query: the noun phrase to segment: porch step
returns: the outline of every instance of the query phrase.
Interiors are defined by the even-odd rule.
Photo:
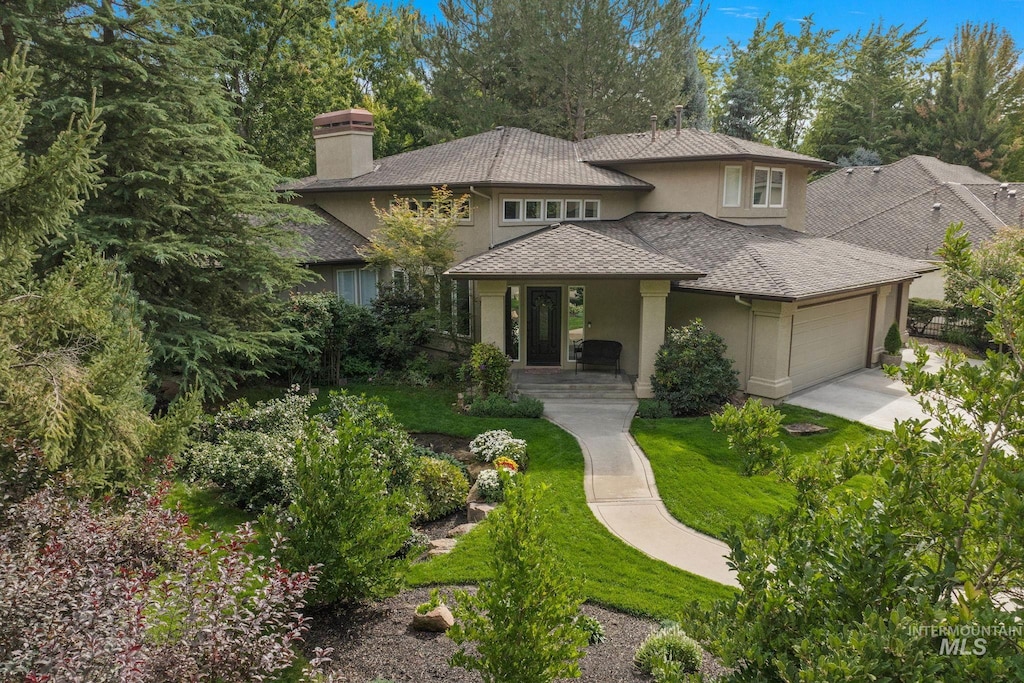
[[[624,373],[617,375],[612,372],[582,372],[578,373],[573,370],[557,369],[543,373],[537,374],[528,371],[518,371],[513,374],[513,381],[521,394],[544,400],[575,400],[582,399],[593,400],[630,401],[635,399],[631,378]]]

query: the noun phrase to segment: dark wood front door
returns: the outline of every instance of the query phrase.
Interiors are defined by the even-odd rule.
[[[560,365],[561,359],[561,290],[557,288],[528,288],[527,315],[527,365]]]

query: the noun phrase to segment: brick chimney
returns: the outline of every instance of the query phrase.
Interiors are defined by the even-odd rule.
[[[348,179],[360,176],[372,171],[374,164],[372,146],[374,129],[372,113],[363,109],[355,108],[316,115],[313,121],[313,133],[316,149],[316,176],[321,179]]]

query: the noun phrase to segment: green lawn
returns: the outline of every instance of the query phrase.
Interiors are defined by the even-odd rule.
[[[551,522],[552,538],[559,557],[576,568],[585,579],[584,593],[589,601],[626,611],[661,618],[676,618],[682,606],[695,600],[705,604],[734,595],[733,589],[693,575],[649,557],[618,540],[599,523],[586,504],[583,482],[584,460],[575,438],[545,420],[477,418],[457,414],[451,409],[456,399],[454,391],[364,384],[347,386],[348,391],[381,397],[409,431],[447,434],[470,438],[489,429],[505,428],[528,443],[530,462],[526,476],[549,487],[542,503]],[[488,541],[483,527],[462,538],[453,553],[413,566],[407,578],[409,585],[443,585],[477,583],[488,576]],[[207,524],[214,529],[228,529],[248,519],[245,512],[223,508],[212,493],[178,484],[172,492],[172,500],[181,502],[194,521]],[[282,389],[258,389],[239,392],[252,401],[280,396]],[[323,389],[313,409],[326,403],[327,391]]]
[[[630,431],[651,462],[660,495],[671,514],[686,525],[722,539],[731,527],[740,525],[752,515],[773,513],[793,504],[795,488],[772,475],[743,476],[740,458],[729,449],[724,435],[713,432],[709,417],[655,420],[635,419]],[[813,422],[828,427],[828,432],[816,436],[794,437],[784,434],[782,439],[797,458],[808,458],[823,449],[858,445],[879,434],[878,430],[845,419],[794,406],[783,405],[784,423]]]
[[[577,568],[586,579],[585,593],[588,600],[623,610],[663,618],[676,617],[681,606],[695,600],[707,604],[712,600],[732,597],[732,589],[682,571],[647,556],[618,540],[594,517],[586,503],[583,485],[584,462],[579,446],[572,436],[545,420],[476,418],[455,414],[449,406],[456,400],[453,393],[435,390],[400,387],[354,386],[349,391],[377,395],[384,399],[407,428],[416,432],[431,432],[470,437],[490,429],[505,428],[528,442],[530,461],[527,477],[549,486],[543,504],[551,522],[552,537],[560,557]],[[411,585],[475,583],[487,577],[488,542],[483,528],[463,538],[452,553],[412,567],[408,580]]]

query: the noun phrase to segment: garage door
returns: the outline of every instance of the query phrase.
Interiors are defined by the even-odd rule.
[[[812,385],[864,367],[867,359],[870,324],[871,295],[825,304],[816,305],[798,309],[794,317],[790,369],[794,390]]]

